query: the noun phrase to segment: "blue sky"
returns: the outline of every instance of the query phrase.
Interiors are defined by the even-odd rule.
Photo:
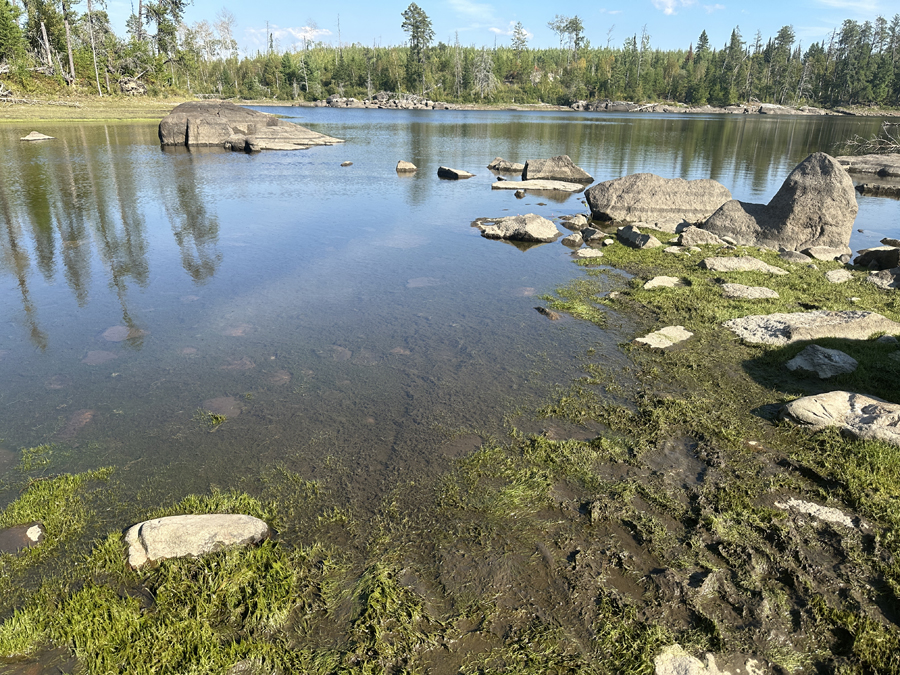
[[[783,25],[793,25],[797,39],[805,46],[824,39],[845,19],[874,20],[879,14],[888,19],[900,10],[898,0],[758,0],[740,3],[729,0],[575,0],[554,3],[529,1],[494,3],[475,0],[421,0],[417,3],[431,19],[436,41],[452,42],[457,31],[463,45],[508,45],[513,26],[519,20],[531,36],[531,47],[548,47],[559,43],[547,24],[556,14],[581,16],[590,44],[621,46],[626,37],[640,33],[645,24],[654,48],[668,49],[687,48],[705,28],[714,47],[722,47],[727,41],[736,25],[749,43],[760,30],[764,40],[774,36]],[[411,0],[390,0],[373,4],[365,0],[331,0],[325,4],[280,0],[258,0],[252,3],[223,0],[195,0],[184,15],[188,24],[205,19],[211,22],[224,7],[237,19],[234,34],[242,51],[251,53],[265,46],[266,22],[282,50],[293,48],[305,36],[337,45],[339,22],[341,42],[386,45],[401,44],[404,40],[401,14]],[[133,6],[128,2],[109,0],[108,9],[113,24],[120,35]]]

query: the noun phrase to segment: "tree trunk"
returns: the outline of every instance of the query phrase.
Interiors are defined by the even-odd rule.
[[[70,82],[70,86],[74,87],[75,79],[74,61],[71,44],[70,29],[68,19],[64,21],[66,33],[66,39],[69,64],[71,78]]]
[[[139,42],[143,41],[143,4],[142,0],[139,0],[138,10],[137,17],[137,35],[135,36],[138,41]]]
[[[48,68],[52,73],[53,67],[52,57],[48,38],[44,22],[41,20],[41,28],[46,54]]]
[[[97,65],[95,44],[94,39],[92,20],[92,7],[91,0],[87,0],[88,17],[89,35],[90,33],[91,46],[95,76],[98,93],[101,98],[103,96],[99,79],[99,73]]]

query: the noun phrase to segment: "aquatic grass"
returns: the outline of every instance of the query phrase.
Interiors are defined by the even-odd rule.
[[[54,447],[52,444],[44,444],[35,447],[27,448],[22,448],[20,461],[16,468],[23,473],[27,473],[32,471],[37,468],[44,468],[51,464]]]

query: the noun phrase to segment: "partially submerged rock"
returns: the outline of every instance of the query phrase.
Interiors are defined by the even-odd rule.
[[[630,225],[618,228],[617,233],[617,237],[620,242],[632,248],[639,249],[644,249],[660,247],[664,245],[660,241],[651,235],[643,233],[636,227]]]
[[[883,177],[900,177],[900,152],[890,154],[874,154],[855,156],[840,156],[836,158],[843,169],[850,173],[873,174]]]
[[[539,159],[527,160],[522,171],[522,180],[555,180],[567,182],[589,183],[594,180],[589,174],[575,164],[567,154],[547,159]]]
[[[796,423],[806,426],[815,431],[834,426],[839,427],[844,434],[852,438],[862,440],[878,440],[900,446],[900,405],[888,402],[876,397],[845,391],[834,391],[826,393],[799,398],[785,405],[782,411],[782,416]]]
[[[243,151],[307,149],[314,146],[340,144],[343,140],[327,136],[269,114],[237,106],[229,102],[187,102],[179,105],[159,123],[159,136],[161,144],[165,146],[214,147]]]
[[[461,179],[470,178],[474,176],[472,173],[465,171],[443,166],[439,166],[437,173],[438,177],[446,179]]]
[[[639,344],[658,349],[665,349],[688,339],[694,335],[682,326],[669,326],[642,337],[636,338],[633,342]]]
[[[886,245],[867,249],[859,251],[859,255],[854,260],[854,264],[872,270],[885,270],[895,268],[900,266],[900,248],[893,246]]]
[[[53,140],[54,137],[46,135],[36,131],[33,131],[25,136],[20,138],[20,140],[25,141]]]
[[[830,247],[847,253],[852,228],[858,209],[852,181],[834,158],[818,151],[809,156],[791,172],[778,192],[768,204],[755,204],[732,200],[725,203],[705,221],[703,228],[721,237],[728,236],[740,244],[801,251],[811,247]]]
[[[568,235],[561,240],[562,245],[563,244],[574,248],[578,248],[582,246],[584,242],[581,232],[575,232],[569,235]]]
[[[847,354],[839,350],[826,348],[813,344],[807,347],[791,360],[786,363],[786,367],[792,371],[803,371],[814,374],[822,380],[842,374],[848,374],[854,372],[858,366],[858,362]]]
[[[731,199],[731,192],[717,181],[706,179],[688,181],[680,178],[668,179],[649,173],[639,173],[600,183],[587,190],[585,194],[594,219],[635,222],[646,222],[655,229],[672,233],[679,227],[703,222],[724,203]]]
[[[476,225],[482,230],[482,236],[487,238],[537,242],[546,242],[555,240],[561,233],[552,222],[536,214],[525,214],[500,218],[495,220],[485,219],[476,221]]]
[[[492,184],[492,189],[521,190],[540,190],[570,192],[578,192],[584,189],[584,185],[570,182],[551,180],[525,180],[521,181],[498,181]]]
[[[525,167],[525,164],[511,162],[500,157],[496,157],[486,168],[490,170],[502,173],[512,173],[521,174]]]
[[[599,250],[590,248],[583,248],[574,252],[573,255],[574,257],[582,259],[599,258],[603,257],[603,252]]]
[[[883,332],[891,334],[900,334],[900,323],[894,322],[877,313],[864,311],[817,311],[790,313],[776,313],[768,315],[754,315],[726,321],[723,325],[748,343],[782,345],[804,340],[814,340],[822,338],[868,339],[874,333]]]
[[[417,166],[410,162],[403,160],[399,160],[396,167],[396,172],[401,173],[409,173],[417,171]]]
[[[225,548],[259,543],[270,536],[269,526],[263,521],[250,515],[235,514],[211,514],[207,515],[184,515],[159,518],[136,524],[125,532],[124,540],[128,547],[128,562],[134,568],[138,568],[150,562],[166,559],[191,556],[196,557],[217,551]]]
[[[28,524],[18,525],[0,530],[0,554],[13,554],[23,549],[34,547],[43,541],[45,536],[44,526],[38,522],[33,522]]]
[[[724,272],[745,272],[747,271],[767,273],[777,275],[783,275],[790,274],[785,270],[768,264],[756,258],[749,256],[742,256],[740,257],[715,257],[707,258],[700,262],[700,267],[711,271]]]
[[[856,191],[863,195],[882,197],[891,197],[900,198],[900,185],[879,183],[864,183],[855,186]]]
[[[779,299],[779,294],[775,291],[765,287],[755,287],[732,283],[722,284],[723,297],[734,299],[746,299],[750,300],[769,299]]]

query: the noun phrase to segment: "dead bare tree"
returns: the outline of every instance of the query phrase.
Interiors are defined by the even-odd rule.
[[[869,154],[884,154],[900,152],[900,123],[884,122],[880,132],[870,138],[866,139],[856,135],[845,143],[848,153],[856,155]]]

